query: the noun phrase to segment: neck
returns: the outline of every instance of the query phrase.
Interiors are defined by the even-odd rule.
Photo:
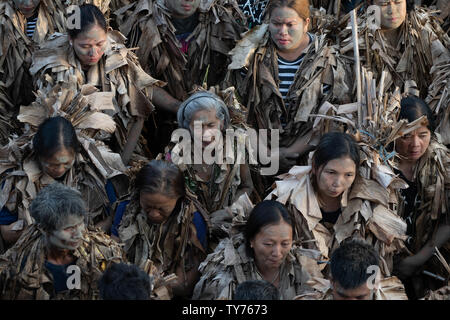
[[[269,268],[261,264],[255,259],[256,267],[262,277],[269,282],[273,283],[276,279],[274,279],[276,275],[280,272],[280,268],[282,267]]]
[[[332,197],[325,195],[320,195],[320,199],[322,203],[322,204],[321,208],[326,212],[333,212],[341,208],[341,201],[342,195],[341,195],[337,197]]]
[[[414,176],[414,171],[415,167],[417,164],[418,160],[401,159],[399,163],[399,169],[408,180],[413,180]]]
[[[387,40],[389,44],[393,47],[397,47],[398,43],[399,43],[399,39],[401,32],[401,26],[395,29],[390,29],[382,30],[382,32],[384,36]]]
[[[46,253],[46,257],[48,261],[54,264],[59,265],[63,265],[69,263],[73,260],[72,252],[70,250],[66,249],[59,248],[50,244],[48,244]]]
[[[309,35],[305,34],[300,44],[297,48],[289,50],[282,51],[278,49],[277,51],[278,55],[287,60],[290,61],[297,59],[303,52],[307,47],[309,44]]]

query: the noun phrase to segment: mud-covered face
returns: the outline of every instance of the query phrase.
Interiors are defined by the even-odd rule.
[[[32,17],[35,13],[40,3],[40,0],[14,0],[15,7],[27,18]]]
[[[405,158],[410,161],[416,161],[420,159],[425,153],[430,143],[431,137],[431,131],[425,126],[421,126],[420,128],[397,139],[396,142],[396,150],[399,154]]]
[[[57,151],[49,157],[40,159],[40,163],[45,173],[46,173],[55,179],[62,177],[67,171],[71,169],[74,163],[75,159],[75,152],[64,148]]]
[[[373,3],[380,7],[381,13],[381,28],[385,30],[392,30],[398,28],[405,20],[407,12],[406,11],[406,0],[374,0]]]
[[[301,44],[304,37],[308,37],[307,33],[309,21],[309,19],[306,21],[302,19],[294,9],[287,7],[280,7],[273,9],[270,16],[269,29],[271,37],[277,47],[281,51],[293,51],[300,47]]]
[[[187,18],[194,14],[197,10],[198,9],[200,4],[200,0],[166,0],[166,4],[168,8],[171,12],[172,16],[176,18]]]
[[[328,197],[335,198],[341,195],[345,191],[350,188],[356,177],[356,163],[349,157],[345,157],[331,160],[322,167],[317,170],[313,169],[316,176],[318,189],[319,193]]]
[[[160,224],[167,220],[175,208],[178,199],[176,198],[169,197],[165,194],[157,193],[141,192],[140,197],[140,205],[142,209],[142,212],[146,214],[150,222],[156,224]]]
[[[216,137],[222,134],[221,132],[222,122],[218,117],[215,109],[206,109],[195,112],[191,120],[190,129],[191,133],[195,139],[197,138],[195,134],[194,127],[195,123],[201,124],[202,131],[201,140],[202,138],[201,144],[203,148],[207,147],[210,144],[216,139]]]
[[[270,269],[279,268],[288,254],[292,246],[293,235],[291,226],[283,220],[277,224],[271,224],[264,227],[260,230],[250,242],[251,245],[254,251],[254,255],[258,266],[263,268]]]
[[[106,49],[108,43],[107,34],[100,26],[95,25],[87,31],[79,34],[77,36],[75,39],[70,39],[77,57],[80,61],[83,66],[89,66],[96,65],[102,57]]]
[[[84,218],[83,216],[69,215],[60,228],[50,233],[49,238],[49,243],[54,246],[60,249],[75,250],[81,245],[82,235],[85,229]]]

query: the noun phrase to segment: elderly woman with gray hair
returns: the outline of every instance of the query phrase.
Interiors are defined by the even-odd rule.
[[[231,126],[230,115],[227,107],[221,98],[210,92],[202,91],[194,94],[182,103],[177,114],[178,126],[185,130],[185,134],[189,133],[190,148],[186,149],[186,142],[183,138],[171,151],[170,160],[177,164],[185,174],[188,189],[196,194],[199,200],[211,214],[213,228],[216,220],[219,226],[219,220],[223,223],[223,218],[228,217],[231,221],[231,211],[224,208],[232,205],[239,197],[245,193],[250,196],[253,190],[253,185],[249,167],[246,161],[246,155],[239,147],[245,143],[243,130]],[[227,140],[225,136],[225,130],[233,132],[233,140]],[[231,150],[233,154],[226,152]]]
[[[85,228],[86,212],[86,207],[80,193],[76,190],[58,183],[53,183],[42,190],[30,205],[30,211],[36,223],[29,226],[21,236],[15,245],[0,257],[0,299],[34,299],[38,300],[57,299],[79,299],[86,300],[97,299],[99,295],[97,283],[109,263],[124,261],[124,254],[119,245],[102,232],[89,230]]]

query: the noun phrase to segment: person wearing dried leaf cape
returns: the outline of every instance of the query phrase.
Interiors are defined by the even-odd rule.
[[[293,165],[316,143],[311,142],[312,127],[309,116],[317,113],[322,102],[326,100],[334,100],[344,103],[350,102],[349,87],[344,68],[348,68],[347,62],[342,60],[334,47],[329,47],[325,36],[315,37],[307,32],[310,19],[309,2],[304,0],[290,1],[274,1],[270,1],[265,13],[269,16],[269,24],[263,24],[252,29],[231,52],[233,62],[227,67],[230,71],[230,81],[235,85],[244,105],[249,109],[247,123],[257,129],[279,130],[280,138],[280,172],[285,172]]]
[[[295,166],[286,174],[279,176],[281,180],[276,182],[276,186],[266,199],[275,199],[288,207],[295,223],[295,231],[294,240],[300,240],[303,247],[319,250],[323,260],[329,259],[329,253],[347,238],[362,238],[374,246],[380,256],[380,267],[383,276],[390,276],[393,269],[393,254],[399,252],[404,247],[403,240],[405,239],[406,225],[403,221],[391,208],[395,202],[396,196],[390,185],[387,189],[377,180],[365,178],[362,173],[367,169],[359,164],[369,159],[360,149],[353,138],[346,134],[338,132],[329,132],[322,137],[313,155],[311,166]]]
[[[444,145],[440,144],[433,132],[433,122],[432,113],[428,105],[421,99],[414,97],[408,97],[401,100],[400,119],[407,119],[410,123],[418,120],[425,115],[426,117],[417,129],[398,138],[395,142],[395,149],[398,154],[397,165],[399,176],[409,184],[408,189],[402,191],[402,206],[399,213],[406,221],[408,226],[407,233],[409,237],[407,244],[410,251],[409,256],[401,255],[395,270],[405,283],[409,297],[415,299],[423,297],[427,289],[435,290],[442,286],[442,281],[423,274],[423,270],[445,279],[450,275],[448,264],[450,260],[450,220],[449,216],[450,194],[450,152]]]
[[[179,0],[140,0],[115,11],[120,30],[129,40],[128,47],[138,47],[137,55],[145,71],[166,82],[169,94],[176,99],[182,101],[188,98],[195,85],[202,85],[206,83],[208,87],[220,84],[226,73],[226,66],[229,62],[228,53],[234,46],[241,33],[246,31],[246,19],[238,7],[236,0],[183,1]],[[172,112],[156,111],[156,126],[154,130],[150,129],[148,133],[150,141],[161,141],[153,147],[162,150],[169,142],[170,133],[176,128],[176,121]]]
[[[127,164],[134,150],[139,155],[150,156],[150,151],[145,149],[145,143],[138,144],[144,121],[152,112],[154,108],[153,102],[157,107],[166,108],[172,108],[170,100],[163,100],[166,94],[164,90],[158,87],[164,84],[160,81],[156,80],[143,71],[135,55],[123,45],[125,38],[117,31],[109,30],[104,17],[98,8],[92,5],[81,5],[80,10],[80,30],[75,27],[69,29],[69,35],[55,34],[33,54],[33,65],[30,70],[40,94],[44,96],[55,86],[61,83],[66,82],[72,85],[73,90],[77,91],[81,89],[83,85],[90,84],[96,86],[102,92],[113,92],[115,109],[113,113],[116,124],[116,129],[110,143],[111,148],[122,155],[123,163]]]
[[[184,173],[187,186],[197,197],[209,213],[213,224],[214,244],[225,235],[220,230],[224,221],[231,222],[232,216],[227,207],[231,206],[242,194],[246,193],[251,196],[253,189],[253,185],[247,160],[248,151],[246,141],[248,137],[242,128],[230,125],[230,115],[229,110],[222,99],[214,93],[206,91],[201,91],[194,94],[181,104],[178,114],[178,122],[180,129],[173,133],[172,140],[177,143],[166,156],[167,160],[177,164]],[[227,138],[231,132],[231,141]]]
[[[450,128],[448,124],[449,111],[444,107],[450,103],[450,95],[444,93],[449,86],[446,80],[450,74],[450,50],[450,37],[441,29],[441,22],[432,10],[420,7],[408,8],[406,0],[389,1],[385,0],[371,0],[372,9],[358,17],[358,33],[361,64],[370,70],[384,92],[393,92],[397,86],[406,94],[413,94],[428,101],[432,109],[438,116],[438,121],[447,122],[437,131],[444,136],[444,144],[450,144],[450,136],[446,131]],[[352,32],[350,28],[346,28],[338,33],[338,37],[341,44],[340,53],[353,56],[353,43]],[[382,71],[386,71],[384,77]]]
[[[245,230],[221,241],[213,253],[209,255],[199,268],[202,275],[194,290],[193,299],[210,300],[233,300],[236,287],[243,282],[250,280],[265,280],[277,287],[283,300],[288,300],[311,289],[305,284],[310,277],[301,264],[297,247],[293,246],[293,222],[285,207],[277,201],[263,201],[253,208],[245,225]]]
[[[381,279],[379,272],[379,259],[378,254],[372,246],[363,240],[359,239],[348,239],[343,241],[339,247],[333,251],[330,261],[330,280],[319,278],[313,278],[307,282],[314,290],[314,292],[295,297],[295,300],[399,300],[408,300],[403,285],[399,279],[394,276],[392,277]]]
[[[90,227],[101,227],[106,233],[111,226],[115,199],[111,197],[113,185],[103,176],[101,170],[91,162],[92,158],[102,163],[98,166],[104,171],[109,172],[111,178],[121,176],[125,169],[122,164],[122,172],[119,165],[110,166],[104,162],[110,155],[115,161],[120,160],[119,155],[111,153],[109,149],[100,143],[95,143],[87,137],[83,136],[79,139],[70,121],[60,117],[53,117],[47,119],[40,125],[35,135],[30,131],[12,141],[6,146],[1,149],[2,167],[1,178],[2,198],[0,215],[1,247],[2,252],[16,241],[26,226],[33,223],[29,213],[29,205],[39,191],[46,186],[58,181],[79,190],[85,200],[88,207],[88,215],[87,222]]]
[[[0,299],[17,300],[77,299],[86,300],[99,299],[99,292],[97,283],[103,271],[113,262],[125,262],[124,254],[120,246],[103,233],[87,229],[84,224],[86,212],[85,205],[78,191],[57,182],[43,189],[33,201],[30,210],[36,224],[29,226],[16,244],[0,257]]]
[[[153,264],[163,276],[168,276],[174,273],[178,278],[176,283],[169,285],[175,297],[191,298],[193,288],[199,277],[198,270],[199,263],[206,257],[209,238],[208,215],[199,202],[186,191],[183,174],[176,165],[160,160],[152,160],[140,170],[135,180],[135,189],[130,203],[119,227],[119,238],[124,244],[128,259],[141,268],[146,270],[149,263]]]

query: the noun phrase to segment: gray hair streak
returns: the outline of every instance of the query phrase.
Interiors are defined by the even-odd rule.
[[[47,232],[51,232],[60,228],[65,222],[68,217],[72,215],[82,217],[86,217],[86,206],[80,192],[72,188],[56,182],[41,190],[32,202],[30,206],[30,213],[40,228]]]
[[[215,109],[217,118],[221,120],[223,125],[223,129],[227,129],[230,124],[230,115],[227,107],[221,98],[211,92],[205,91],[195,93],[191,96],[180,105],[177,115],[178,124],[180,128],[189,129],[193,116],[197,111]]]

